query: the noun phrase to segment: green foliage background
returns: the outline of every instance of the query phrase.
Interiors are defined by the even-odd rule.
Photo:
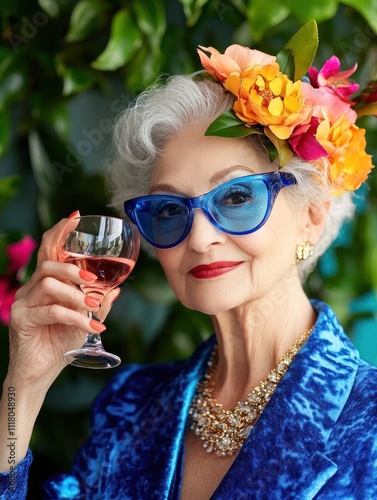
[[[377,0],[267,0],[1,0],[2,41],[0,48],[0,249],[4,254],[3,242],[29,233],[39,241],[44,230],[78,208],[82,214],[111,213],[103,180],[104,164],[109,157],[110,127],[114,118],[137,94],[162,74],[189,73],[200,69],[196,49],[197,45],[213,46],[222,51],[233,42],[276,54],[297,29],[312,17],[319,23],[320,47],[314,64],[319,67],[333,54],[339,56],[346,70],[357,61],[359,65],[355,78],[363,87],[375,74],[377,55]],[[199,313],[185,310],[175,299],[157,263],[142,252],[133,274],[123,287],[123,292],[107,321],[106,347],[120,355],[124,363],[165,360],[188,356],[199,342],[211,333],[210,321]],[[360,190],[357,216],[322,259],[308,283],[308,295],[328,301],[334,308],[364,357],[377,365],[377,216],[377,179],[374,171],[366,188]],[[38,498],[37,481],[55,471],[68,468],[74,452],[88,435],[88,410],[95,396],[113,373],[81,370],[68,366],[50,390],[32,438],[32,447],[36,457],[31,482],[30,498]],[[363,119],[361,126],[368,126],[368,152],[374,154],[377,147],[377,121],[372,117]],[[0,371],[4,377],[7,363],[7,330],[0,327]]]

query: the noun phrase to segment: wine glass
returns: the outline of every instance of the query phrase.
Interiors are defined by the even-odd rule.
[[[65,241],[59,249],[58,258],[60,262],[73,263],[81,269],[88,271],[96,275],[98,279],[93,283],[78,286],[86,294],[102,299],[107,292],[116,287],[126,279],[132,270],[138,257],[140,241],[138,230],[133,223],[115,217],[94,215],[92,216],[82,216],[72,220],[78,222],[74,230],[68,234]],[[95,369],[102,369],[111,368],[119,365],[121,361],[119,357],[114,354],[105,351],[102,344],[101,335],[97,333],[89,333],[83,345],[80,349],[67,352],[64,356],[65,360],[71,364],[76,366]],[[89,317],[99,321],[93,312],[88,312]]]

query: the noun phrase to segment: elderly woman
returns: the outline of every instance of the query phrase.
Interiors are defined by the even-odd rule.
[[[71,471],[54,477],[45,484],[46,498],[109,499],[330,499],[377,499],[377,370],[363,362],[328,305],[308,298],[303,289],[304,280],[320,255],[329,247],[346,218],[353,216],[352,192],[365,180],[373,164],[365,151],[364,131],[354,124],[356,117],[349,96],[358,88],[347,80],[353,70],[339,74],[337,58],[331,58],[320,72],[310,68],[310,84],[283,73],[275,57],[234,45],[223,55],[211,48],[201,50],[201,60],[209,75],[177,76],[144,92],[119,119],[115,132],[119,157],[111,171],[114,207],[125,211],[155,252],[176,295],[186,307],[211,315],[214,333],[188,360],[142,366],[130,365],[120,370],[94,404],[92,436],[77,455]],[[2,401],[1,499],[24,499],[31,456],[28,444],[35,420],[47,390],[64,366],[63,353],[81,344],[84,332],[105,328],[88,320],[86,311],[93,309],[76,286],[89,279],[75,265],[57,262],[56,247],[67,232],[71,220],[66,218],[45,234],[38,255],[37,271],[19,292],[12,310],[10,364],[3,391],[12,386],[17,394],[15,464],[7,462],[9,442],[6,431],[6,401]],[[101,308],[104,318],[119,293],[118,289],[106,295]]]

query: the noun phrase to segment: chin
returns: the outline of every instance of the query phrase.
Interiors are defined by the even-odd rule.
[[[201,294],[197,293],[194,296],[178,298],[183,305],[187,308],[193,310],[209,315],[215,315],[232,309],[242,305],[250,300],[237,299],[234,294],[224,290],[219,293],[209,293],[211,292]]]

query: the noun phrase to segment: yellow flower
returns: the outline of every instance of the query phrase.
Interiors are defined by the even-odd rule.
[[[310,108],[306,106],[301,91],[302,81],[291,82],[287,76],[280,72],[280,66],[274,62],[263,66],[255,65],[240,72],[230,74],[223,83],[224,87],[237,97],[233,109],[238,118],[250,125],[260,124],[269,128],[274,135],[280,139],[288,139],[291,135],[295,126],[310,121]]]
[[[316,138],[328,153],[331,166],[330,178],[334,185],[334,194],[339,195],[346,191],[352,191],[358,189],[362,183],[366,180],[373,167],[371,155],[367,154],[365,150],[366,145],[365,134],[365,130],[358,127],[349,120],[345,113],[332,124],[325,120],[319,124],[316,134]]]

